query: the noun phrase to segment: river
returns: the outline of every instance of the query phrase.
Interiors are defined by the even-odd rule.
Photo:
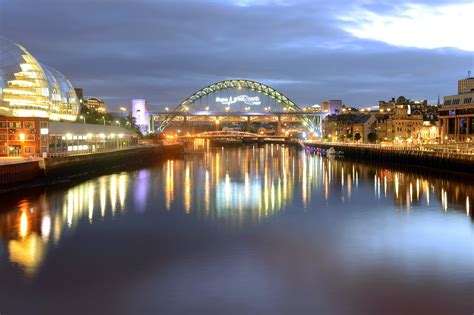
[[[74,184],[0,196],[0,314],[362,314],[472,314],[474,310],[474,226],[473,214],[474,183],[461,174],[439,177],[336,159],[332,160],[279,145],[267,145],[263,147],[217,148],[205,154],[158,162],[148,168],[111,174]]]

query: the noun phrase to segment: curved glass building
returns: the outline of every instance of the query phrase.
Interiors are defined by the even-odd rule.
[[[23,47],[5,38],[0,37],[0,116],[13,117],[41,117],[56,120],[75,121],[79,112],[80,106],[74,90],[71,84],[61,73],[56,70],[41,64]]]

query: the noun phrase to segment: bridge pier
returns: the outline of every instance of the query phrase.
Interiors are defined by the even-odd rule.
[[[183,121],[181,127],[182,134],[183,132],[184,134],[187,130],[187,116],[185,115],[183,115]]]
[[[215,131],[219,131],[220,129],[220,124],[219,117],[217,116],[215,116]]]
[[[277,116],[277,120],[276,133],[275,131],[276,136],[281,136],[281,132],[282,134],[281,129],[282,129],[281,126],[281,115],[279,115]]]
[[[251,130],[251,116],[249,116],[248,115],[247,120],[245,124],[245,131],[250,132]]]

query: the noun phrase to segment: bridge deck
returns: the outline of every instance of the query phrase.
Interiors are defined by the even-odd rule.
[[[302,115],[311,116],[324,116],[328,113],[318,112],[303,112],[305,111],[297,112],[231,112],[209,111],[185,112],[181,111],[170,111],[166,112],[162,112],[150,113],[150,115],[155,116],[222,116],[282,116],[304,116]]]

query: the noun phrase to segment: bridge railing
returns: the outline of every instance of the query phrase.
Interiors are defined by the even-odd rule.
[[[54,152],[48,152],[46,157],[49,158],[59,158],[75,156],[82,156],[101,153],[105,153],[121,151],[134,149],[146,146],[148,145],[131,145],[133,146],[129,146],[118,148],[100,148],[93,150],[76,151]]]

